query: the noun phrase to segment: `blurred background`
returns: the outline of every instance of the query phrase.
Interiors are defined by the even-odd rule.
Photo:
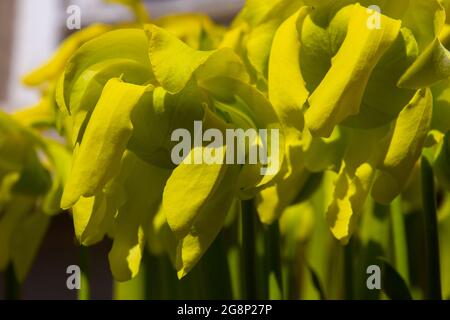
[[[66,28],[67,10],[70,5],[78,5],[81,10],[81,21],[82,27],[96,22],[112,23],[116,21],[131,20],[132,16],[122,5],[106,4],[101,0],[0,0],[0,106],[9,110],[25,106],[36,102],[38,94],[20,85],[20,78],[25,74],[48,59],[61,41],[71,31]],[[150,10],[152,17],[156,17],[177,12],[204,12],[220,23],[228,23],[242,6],[245,0],[146,0],[146,6]]]
[[[131,20],[132,16],[123,6],[107,4],[100,0],[0,0],[0,108],[9,112],[36,103],[39,98],[39,93],[22,86],[20,80],[22,76],[47,60],[66,36],[72,32],[66,28],[67,8],[71,5],[78,5],[81,11],[81,23],[82,27],[95,22],[113,23],[117,21]],[[79,263],[79,249],[75,242],[71,218],[66,214],[62,214],[51,220],[52,224],[30,273],[23,287],[22,298],[27,299],[76,299],[77,292],[66,289],[66,266]],[[152,17],[179,12],[204,12],[220,23],[227,24],[243,6],[244,0],[145,0]],[[91,292],[91,299],[112,299],[112,281],[108,266],[107,255],[111,245],[107,240],[89,249],[90,261],[90,268],[92,287],[97,291]],[[2,292],[2,275],[0,275],[0,300]]]

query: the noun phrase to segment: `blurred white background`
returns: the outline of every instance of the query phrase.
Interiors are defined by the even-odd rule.
[[[20,84],[21,77],[28,72],[47,60],[58,46],[59,42],[67,35],[66,20],[68,16],[66,12],[67,7],[74,4],[79,6],[81,10],[81,25],[85,26],[95,22],[101,22],[110,23],[121,20],[131,20],[131,15],[124,7],[117,5],[108,5],[99,0],[0,0],[0,38],[1,42],[0,51],[0,107],[5,108],[9,111],[35,103],[39,97],[39,93],[24,87]],[[150,11],[153,18],[170,13],[179,12],[205,12],[217,21],[227,23],[243,5],[244,0],[147,0],[146,5]]]

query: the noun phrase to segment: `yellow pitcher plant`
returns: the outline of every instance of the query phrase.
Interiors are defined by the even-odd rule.
[[[107,258],[115,281],[138,280],[148,253],[163,262],[167,255],[182,287],[209,274],[202,262],[224,264],[233,298],[381,297],[349,281],[363,277],[363,271],[353,272],[353,266],[379,262],[392,282],[403,289],[394,293],[387,288],[384,293],[391,298],[439,298],[450,293],[450,274],[431,267],[424,271],[428,286],[422,289],[409,265],[411,258],[408,239],[416,232],[425,239],[426,261],[433,266],[449,267],[450,201],[450,0],[248,0],[229,26],[219,25],[203,14],[180,14],[153,18],[139,0],[108,0],[129,7],[136,20],[113,25],[93,24],[69,36],[47,63],[24,77],[23,84],[40,88],[42,96],[40,103],[11,115],[0,112],[0,271],[12,264],[20,281],[25,278],[52,216],[64,210],[72,214],[75,236],[82,246],[92,246],[109,237],[113,242]],[[64,138],[65,146],[47,137],[42,129],[54,129]],[[266,150],[265,161],[254,158],[251,149]],[[418,211],[425,227],[412,227]],[[437,224],[438,233],[429,233],[432,224]],[[343,280],[332,279],[334,274],[343,274]]]

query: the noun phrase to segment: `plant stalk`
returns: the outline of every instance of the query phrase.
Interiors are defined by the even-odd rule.
[[[81,279],[81,283],[80,289],[78,292],[78,300],[89,300],[90,298],[90,280],[89,263],[89,259],[88,248],[84,246],[80,246],[80,259]]]
[[[267,282],[267,286],[268,294],[267,298],[271,300],[278,300],[283,299],[283,294],[281,262],[280,245],[280,239],[279,226],[278,221],[265,228],[265,253],[264,257],[266,262],[265,263],[265,281]]]
[[[5,295],[4,295],[6,300],[19,300],[20,298],[20,286],[18,281],[15,275],[14,269],[12,263],[11,263],[5,271],[4,276],[4,285]]]
[[[436,199],[433,171],[431,166],[427,158],[422,157],[421,164],[422,186],[423,215],[425,242],[426,270],[427,270],[427,284],[425,298],[431,300],[442,300],[442,295],[440,273],[440,267],[439,244],[437,224]]]
[[[344,277],[345,281],[344,285],[345,291],[345,299],[348,300],[353,300],[354,298],[353,281],[354,274],[353,265],[353,247],[352,240],[350,240],[350,241],[344,248]]]
[[[405,224],[404,217],[402,212],[401,203],[401,197],[397,197],[393,202],[391,206],[391,215],[393,232],[393,236],[395,255],[395,262],[396,268],[399,273],[408,285],[409,282],[409,271],[408,248],[405,228]]]
[[[230,271],[228,266],[226,245],[224,237],[224,232],[222,231],[217,237],[204,257],[204,271],[203,275],[208,285],[208,299],[230,299],[232,296],[232,289],[231,284]],[[220,275],[220,277],[216,276]]]
[[[258,297],[256,259],[256,224],[255,218],[256,214],[254,206],[253,200],[247,200],[242,202],[242,265],[243,269],[244,291],[243,297],[248,300],[256,300]]]

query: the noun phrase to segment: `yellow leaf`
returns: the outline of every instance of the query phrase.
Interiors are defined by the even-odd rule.
[[[443,45],[437,37],[425,50],[411,66],[407,69],[398,82],[398,86],[402,88],[414,89],[418,89],[430,86],[435,84],[441,80],[447,79],[450,75],[450,53]]]
[[[95,196],[87,198],[81,197],[73,207],[72,209],[75,234],[81,244],[87,246],[92,245],[102,240],[105,233],[105,231],[100,228],[106,212],[106,200],[103,194],[101,192]]]
[[[226,215],[237,190],[236,184],[240,166],[224,164],[226,147],[222,146],[215,149],[215,152],[222,152],[223,164],[192,164],[182,163],[174,170],[164,189],[162,209],[169,225],[178,240],[178,246],[176,260],[176,267],[179,278],[184,277],[196,264],[215,238],[224,224]],[[198,147],[191,150],[189,157],[199,151],[201,152],[206,148]]]
[[[343,159],[341,169],[335,183],[335,188],[333,194],[333,199],[327,210],[327,221],[334,236],[344,244],[347,244],[356,227],[358,220],[370,191],[375,177],[376,167],[380,163],[385,147],[385,143],[379,143],[389,130],[385,127],[381,127],[373,130],[352,130],[346,153]]]
[[[124,180],[124,188],[126,195],[126,199],[124,204],[119,209],[115,223],[115,232],[113,245],[109,254],[109,259],[112,273],[115,279],[119,281],[126,281],[134,277],[138,274],[143,250],[145,243],[145,231],[158,211],[161,201],[163,189],[168,177],[170,171],[152,166],[144,162],[131,152],[128,152],[124,158],[123,164],[124,168],[128,173]]]
[[[240,59],[230,48],[222,48],[211,51],[199,51],[190,47],[170,33],[156,26],[150,26],[146,29],[149,40],[149,55],[154,74],[156,78],[163,88],[173,94],[181,91],[195,74],[197,80],[204,80],[218,76],[223,75],[233,78],[248,80],[248,76]]]
[[[381,172],[377,178],[373,186],[372,195],[376,201],[385,204],[390,203],[403,190],[420,155],[430,128],[432,116],[432,107],[433,103],[430,89],[424,89],[417,92],[411,101],[401,112],[395,122],[386,155],[380,168]]]
[[[74,205],[80,197],[91,197],[98,193],[115,174],[119,168],[121,159],[132,133],[132,127],[130,116],[134,108],[144,94],[152,86],[141,86],[124,83],[118,79],[111,79],[106,85],[89,121],[82,141],[74,157],[71,173],[65,187],[61,203],[62,208],[68,208]]]
[[[297,30],[309,12],[309,7],[303,7],[283,23],[276,32],[273,42],[270,56],[268,81],[269,89],[269,98],[283,124],[301,131],[303,130],[303,117],[302,108],[309,94],[306,88],[301,72],[299,56],[300,54],[300,46],[299,37]]]
[[[344,244],[348,243],[350,237],[354,232],[359,215],[363,208],[375,174],[375,170],[369,163],[362,163],[355,171],[351,170],[344,165],[337,180],[334,193],[334,200],[327,210],[327,219],[334,236]]]
[[[401,22],[382,15],[380,29],[367,27],[368,14],[365,9],[356,3],[349,22],[347,35],[341,47],[336,55],[332,60],[332,66],[320,84],[312,94],[309,99],[310,106],[305,115],[306,125],[314,136],[328,137],[332,132],[335,126],[350,116],[358,114],[367,83],[372,72],[379,60],[392,44],[399,34]]]

